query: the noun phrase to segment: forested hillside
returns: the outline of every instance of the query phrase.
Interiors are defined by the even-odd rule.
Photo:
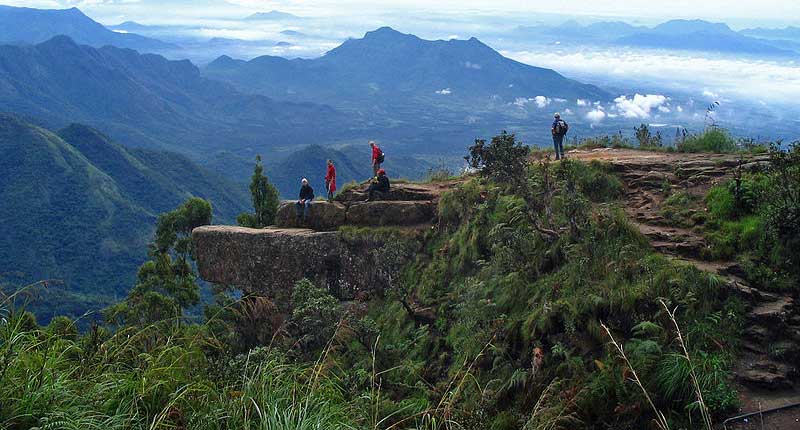
[[[21,285],[43,279],[55,280],[35,308],[44,322],[55,313],[78,315],[90,309],[97,309],[125,295],[132,286],[137,267],[146,257],[148,240],[157,215],[176,206],[191,196],[201,196],[213,202],[217,219],[230,222],[249,205],[245,189],[201,168],[183,156],[165,152],[142,150],[131,151],[110,141],[106,136],[86,126],[72,125],[56,133],[31,125],[13,115],[0,115],[0,194],[0,270],[0,284]]]

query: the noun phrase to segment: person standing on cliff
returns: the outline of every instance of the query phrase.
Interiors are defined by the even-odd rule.
[[[384,161],[385,156],[383,152],[377,145],[375,141],[370,141],[369,144],[372,149],[372,162],[373,176],[378,176],[378,172],[381,167],[381,165]]]
[[[305,223],[308,219],[311,206],[314,199],[314,191],[305,177],[301,181],[301,188],[299,194],[299,199],[296,203],[296,213],[298,220],[302,217],[302,221]]]
[[[565,137],[569,129],[569,125],[562,119],[559,113],[555,113],[551,131],[553,137],[555,152],[556,160],[564,158],[564,154],[563,143]]]
[[[328,159],[327,162],[327,172],[325,178],[326,188],[328,196],[328,201],[331,202],[333,201],[334,194],[336,190],[336,170],[332,160]]]

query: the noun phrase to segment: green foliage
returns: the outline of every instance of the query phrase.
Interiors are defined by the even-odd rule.
[[[763,211],[768,230],[779,246],[778,252],[780,266],[793,275],[796,280],[800,280],[800,143],[794,143],[786,153],[773,147],[771,159],[772,163],[769,173],[769,179],[765,188],[766,200]]]
[[[579,188],[588,198],[594,202],[605,202],[618,199],[622,196],[624,191],[622,183],[619,178],[610,172],[609,166],[596,160],[594,160],[578,169],[577,170],[577,179]]]
[[[732,345],[742,323],[734,310],[737,302],[721,293],[717,279],[695,269],[651,254],[649,244],[627,220],[624,212],[608,205],[590,206],[588,200],[607,201],[618,192],[616,186],[592,188],[593,179],[607,174],[604,167],[567,160],[556,165],[539,163],[527,170],[526,188],[509,195],[492,182],[474,178],[440,200],[441,230],[431,240],[428,255],[408,269],[406,283],[412,285],[411,301],[419,308],[435,307],[435,319],[427,326],[403,323],[403,307],[378,307],[374,315],[387,346],[379,357],[392,358],[392,351],[402,351],[400,359],[390,362],[411,374],[461,376],[466,365],[474,361],[469,378],[476,383],[465,385],[458,404],[467,411],[488,410],[490,418],[475,428],[512,426],[518,428],[527,421],[526,428],[589,427],[589,423],[614,422],[620,428],[641,428],[649,423],[648,413],[637,406],[643,401],[640,390],[628,384],[627,370],[606,347],[607,338],[598,325],[602,321],[621,331],[635,366],[676,424],[700,417],[690,406],[695,402],[688,380],[675,377],[670,384],[678,391],[661,390],[658,378],[670,374],[666,364],[668,357],[679,352],[664,326],[668,323],[656,304],[660,297],[678,307],[681,326],[687,328],[692,357],[697,357],[702,388],[716,414],[731,407],[736,397],[726,378],[730,368],[730,347],[720,348],[720,343]],[[712,325],[705,320],[708,314],[718,315]]]
[[[251,200],[256,214],[242,213],[237,218],[237,222],[240,226],[252,228],[262,228],[268,226],[273,225],[275,220],[280,201],[277,189],[270,183],[268,179],[263,173],[263,167],[260,155],[256,155],[256,163],[250,185]]]
[[[311,281],[304,279],[296,282],[292,295],[293,309],[290,320],[293,333],[298,343],[305,352],[317,352],[331,340],[341,318],[341,312],[338,301],[324,289],[316,287]]]
[[[577,148],[587,150],[600,148],[631,149],[634,147],[628,137],[623,135],[621,131],[619,133],[608,135],[591,137],[579,139],[575,138],[571,145]]]
[[[701,198],[686,191],[679,191],[669,195],[664,201],[661,207],[661,215],[670,225],[688,228],[703,224],[706,219],[706,214],[702,206],[703,202]]]
[[[737,142],[724,130],[716,127],[708,129],[702,133],[688,136],[686,139],[679,143],[677,148],[679,152],[683,152],[696,153],[700,152],[721,153],[729,153],[737,151]]]
[[[176,319],[182,315],[182,310],[195,305],[199,302],[199,288],[192,264],[194,257],[191,235],[192,229],[211,223],[212,211],[210,202],[197,198],[191,198],[175,210],[161,215],[158,220],[155,237],[150,250],[150,259],[140,267],[137,277],[137,282],[126,300],[107,309],[105,315],[108,321],[120,325],[137,326]]]
[[[276,350],[255,349],[244,355],[215,359],[223,353],[223,346],[215,343],[202,326],[166,329],[148,351],[140,349],[135,342],[142,338],[154,338],[152,331],[165,328],[145,327],[125,330],[113,336],[102,336],[93,331],[72,340],[50,332],[22,327],[18,314],[5,312],[0,324],[0,427],[11,430],[36,429],[166,429],[181,428],[204,429],[352,429],[359,414],[345,399],[337,378],[325,371],[323,367],[292,363]]]
[[[706,198],[709,220],[706,226],[706,236],[712,244],[711,257],[729,259],[737,256],[747,274],[748,280],[761,288],[773,289],[792,288],[800,277],[797,267],[800,262],[795,257],[800,251],[797,239],[800,227],[797,221],[800,211],[800,179],[800,158],[796,147],[791,147],[787,153],[776,148],[771,153],[772,161],[769,168],[762,172],[735,175],[733,179],[711,189]]]
[[[500,135],[493,137],[488,145],[484,139],[477,139],[469,149],[469,154],[466,159],[471,168],[481,169],[482,174],[495,180],[500,183],[513,183],[518,182],[525,172],[530,151],[529,147],[517,142],[514,134],[509,134],[504,131]]]

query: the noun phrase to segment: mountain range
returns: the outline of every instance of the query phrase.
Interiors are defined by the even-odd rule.
[[[564,42],[570,41],[597,44],[606,44],[663,49],[692,50],[731,53],[754,54],[773,57],[796,57],[800,55],[793,45],[785,43],[783,39],[791,40],[795,34],[792,28],[781,30],[754,29],[737,32],[724,23],[715,23],[702,20],[671,20],[653,27],[636,26],[623,22],[599,22],[586,25],[582,25],[574,21],[569,21],[557,26],[520,26],[513,33],[515,37],[522,38]]]
[[[170,61],[160,56],[107,46],[99,49],[77,44],[66,36],[58,36],[48,41],[34,46],[0,46],[0,99],[4,109],[41,119],[47,126],[58,128],[72,122],[86,123],[104,131],[125,145],[171,149],[200,159],[217,150],[255,150],[277,145],[293,145],[299,142],[314,142],[322,136],[331,137],[335,131],[341,134],[348,130],[349,119],[329,107],[307,103],[279,102],[260,95],[244,95],[227,84],[202,77],[199,70],[190,61]]]
[[[74,124],[55,132],[34,125],[14,115],[0,113],[0,202],[0,280],[0,284],[24,285],[42,279],[59,280],[46,295],[47,309],[75,316],[122,296],[132,287],[137,268],[144,260],[157,215],[173,209],[193,195],[212,201],[217,222],[233,222],[237,214],[247,210],[249,204],[245,186],[236,185],[180,155],[161,151],[125,148],[91,127]]]
[[[362,39],[350,39],[319,58],[289,60],[281,57],[263,56],[249,61],[235,60],[224,55],[203,69],[206,76],[230,82],[243,91],[255,92],[277,98],[290,98],[316,102],[327,102],[337,107],[362,108],[366,105],[393,106],[413,105],[454,108],[459,107],[469,110],[481,109],[491,101],[513,102],[517,97],[533,97],[539,95],[568,99],[583,98],[597,100],[609,99],[610,95],[599,88],[569,79],[552,70],[527,65],[507,58],[475,38],[467,40],[430,41],[385,27],[367,33]]]
[[[177,49],[175,45],[132,33],[123,33],[112,31],[83,14],[78,8],[62,9],[39,9],[15,7],[0,5],[0,43],[38,44],[60,35],[68,36],[78,43],[98,47],[112,45],[121,48],[129,48],[144,52],[158,52]]]

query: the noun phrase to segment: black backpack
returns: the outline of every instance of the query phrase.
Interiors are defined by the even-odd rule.
[[[381,164],[384,163],[385,157],[385,152],[384,154],[383,150],[377,159],[377,163]]]
[[[555,131],[557,135],[563,136],[567,134],[569,129],[569,125],[563,120],[559,119],[556,124]]]

